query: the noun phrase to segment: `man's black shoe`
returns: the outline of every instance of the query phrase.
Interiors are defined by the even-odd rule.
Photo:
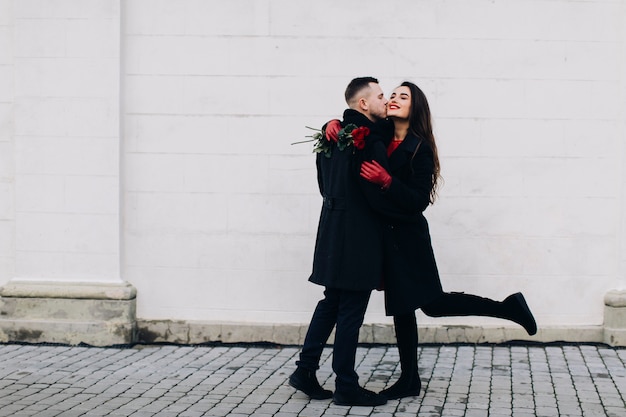
[[[347,406],[377,406],[386,404],[387,400],[385,397],[373,392],[360,387],[358,387],[353,389],[338,391],[337,390],[333,396],[333,401],[336,405]]]
[[[296,389],[301,391],[307,395],[312,399],[320,400],[333,398],[332,391],[323,389],[320,385],[316,377],[315,372],[299,367],[298,367],[289,378],[289,384]]]

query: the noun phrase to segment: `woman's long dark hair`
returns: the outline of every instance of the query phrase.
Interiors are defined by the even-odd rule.
[[[432,176],[432,185],[430,195],[430,200],[431,204],[436,200],[438,187],[441,179],[440,172],[440,166],[437,148],[433,132],[430,108],[426,97],[422,90],[416,85],[408,81],[404,81],[401,85],[410,89],[411,93],[411,107],[409,117],[409,131],[427,143],[432,150],[434,166]]]

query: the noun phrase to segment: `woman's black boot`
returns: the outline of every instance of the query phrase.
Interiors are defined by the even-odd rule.
[[[502,303],[505,311],[508,317],[503,317],[509,319],[521,325],[527,332],[531,336],[537,333],[537,325],[532,313],[525,300],[524,296],[518,292],[507,297]]]
[[[418,338],[416,319],[414,313],[401,316],[394,316],[394,323],[396,334],[398,350],[400,358],[401,372],[401,377],[391,386],[379,393],[389,399],[397,399],[412,396],[419,396],[421,389],[421,382],[418,371],[418,360],[417,356]]]
[[[432,302],[426,306],[422,307],[422,311],[427,315],[433,317],[458,316],[486,316],[510,320],[522,326],[531,335],[536,334],[537,328],[535,320],[522,294],[518,292],[511,295],[501,302],[475,295],[455,292],[444,293]]]

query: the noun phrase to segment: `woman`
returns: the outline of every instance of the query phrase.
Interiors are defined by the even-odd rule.
[[[523,326],[530,335],[536,334],[536,323],[521,293],[512,294],[501,302],[464,293],[445,293],[442,289],[431,243],[428,224],[422,212],[434,202],[440,179],[440,168],[428,102],[423,92],[414,83],[404,82],[394,90],[388,102],[387,115],[394,123],[394,136],[387,149],[389,172],[375,161],[362,163],[360,175],[365,179],[380,186],[388,203],[412,216],[410,220],[398,220],[398,216],[385,216],[384,226],[385,268],[384,282],[386,313],[393,316],[401,367],[401,376],[397,382],[381,392],[389,399],[418,395],[421,387],[417,364],[417,347],[418,341],[415,311],[419,307],[427,315],[436,317],[473,315],[496,317],[511,320]]]

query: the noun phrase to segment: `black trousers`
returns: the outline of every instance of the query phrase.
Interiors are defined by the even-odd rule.
[[[508,319],[515,318],[514,311],[504,303],[487,298],[465,293],[452,292],[450,293],[443,293],[431,303],[421,307],[422,311],[427,315],[433,317],[456,316],[485,316]],[[415,313],[411,312],[406,314],[394,316],[394,324],[398,345],[403,375],[407,374],[407,378],[417,375],[417,358],[416,354],[418,342],[417,327]]]
[[[295,363],[300,367],[314,371],[319,368],[319,363],[322,352],[333,329],[336,324],[335,339],[333,350],[332,368],[336,375],[336,390],[350,389],[358,386],[358,376],[355,370],[355,359],[360,327],[363,323],[364,317],[370,297],[372,291],[353,291],[330,288],[326,288],[324,292],[324,298],[318,302],[309,326],[300,355],[300,359]]]
[[[510,319],[513,313],[501,302],[495,301],[491,299],[470,294],[454,292],[444,293],[427,305],[421,307],[422,312],[431,317],[458,316],[487,316],[499,318]]]

